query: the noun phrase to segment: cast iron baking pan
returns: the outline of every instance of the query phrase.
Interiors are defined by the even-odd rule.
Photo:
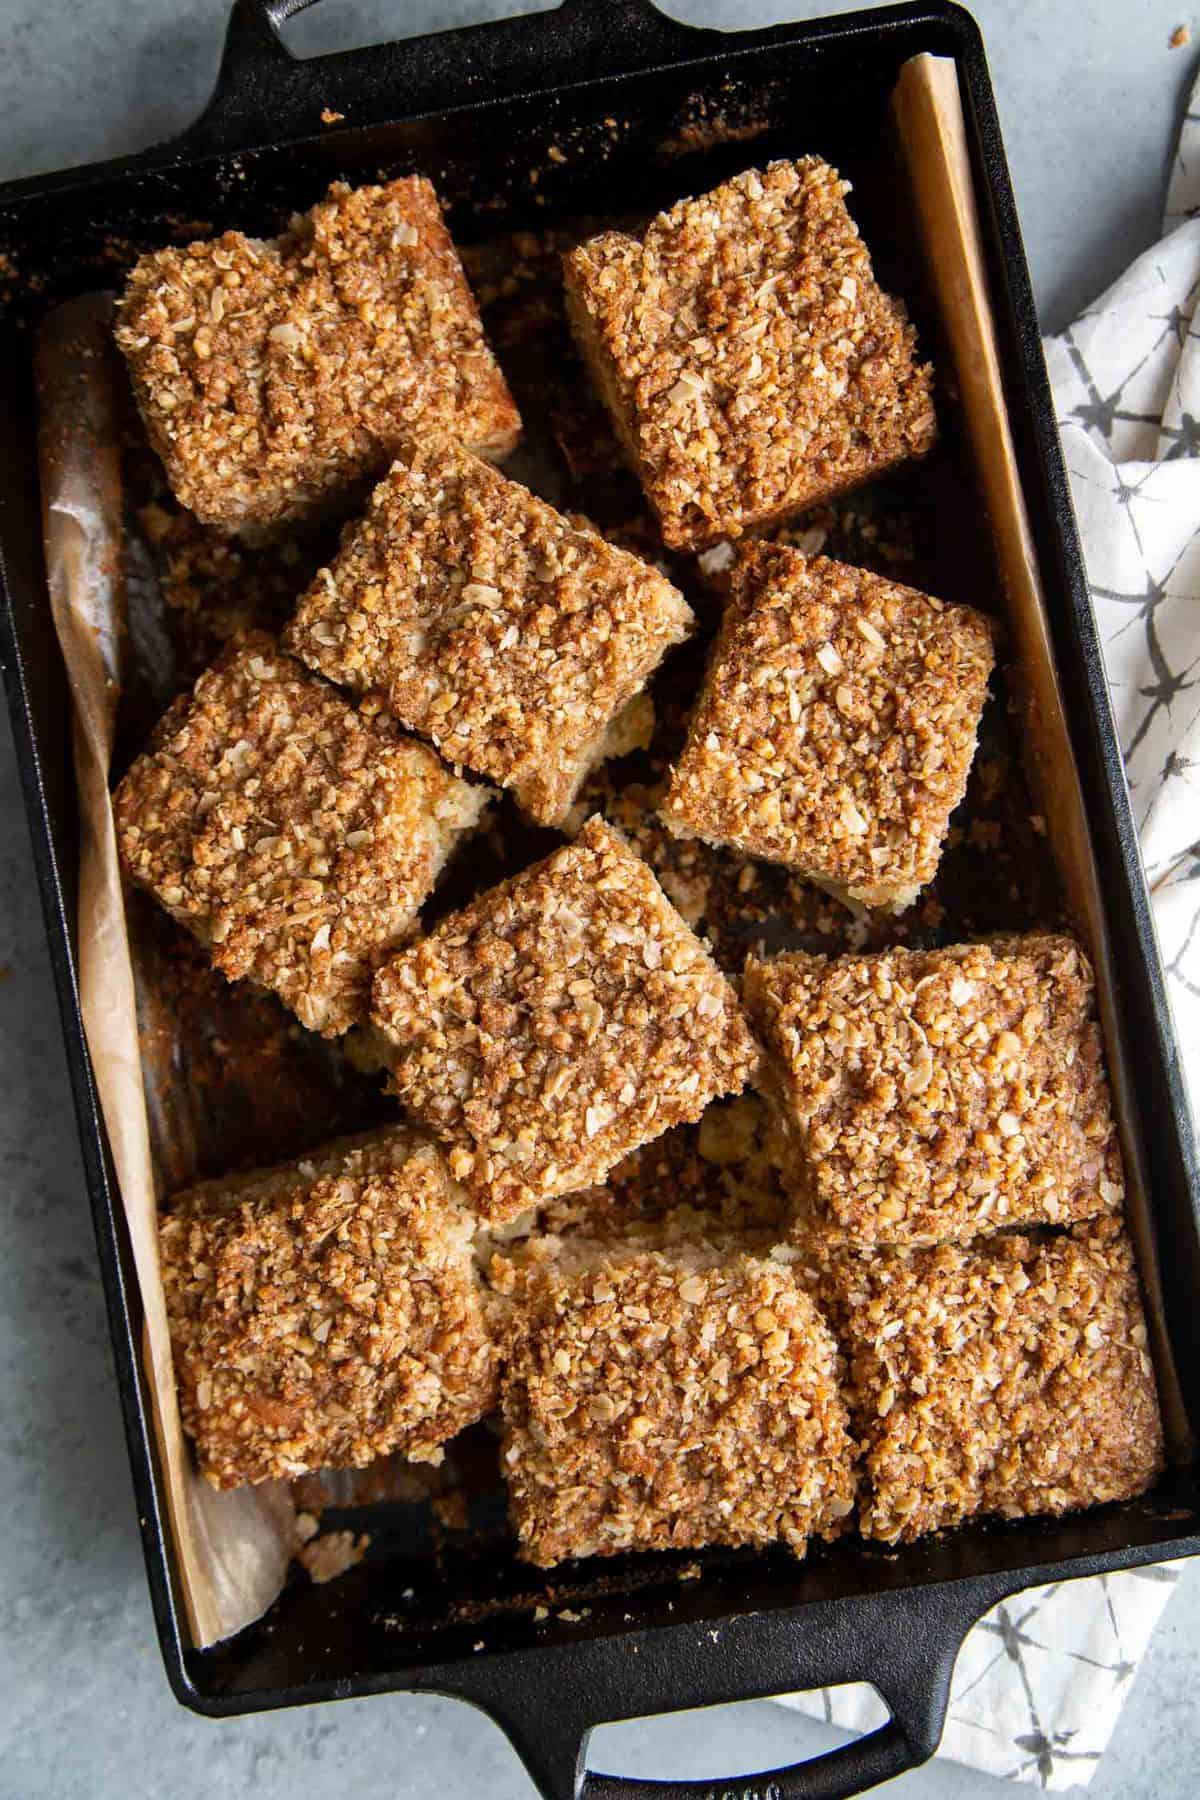
[[[1050,607],[1054,646],[1102,877],[1125,1032],[1133,1045],[1136,1119],[1147,1161],[1168,1328],[1190,1418],[1200,1418],[1200,1180],[1102,666],[1039,347],[1038,328],[982,44],[968,14],[936,0],[734,36],[682,27],[642,0],[567,0],[558,11],[310,61],[293,59],[276,31],[296,0],[237,0],[215,95],[200,120],[178,139],[123,160],[0,188],[0,250],[9,258],[0,365],[6,431],[0,435],[0,643],[76,1103],[157,1629],[169,1680],[182,1702],[212,1716],[401,1689],[451,1694],[482,1707],[504,1727],[547,1800],[703,1795],[780,1800],[854,1793],[929,1758],[939,1739],[955,1655],[967,1628],[1000,1598],[1026,1586],[1200,1552],[1196,1470],[1175,1467],[1147,1499],[1058,1520],[975,1525],[892,1552],[850,1539],[797,1564],[784,1556],[708,1555],[699,1580],[679,1581],[679,1559],[638,1557],[563,1574],[570,1617],[535,1621],[526,1600],[531,1576],[507,1556],[417,1552],[392,1540],[336,1584],[289,1586],[264,1620],[206,1653],[188,1645],[139,1355],[140,1307],[79,1012],[73,951],[77,840],[64,676],[46,598],[30,377],[30,327],[53,302],[115,281],[132,256],[209,221],[269,232],[336,178],[421,169],[433,175],[464,240],[583,213],[652,208],[769,154],[819,151],[838,164],[860,162],[881,144],[887,98],[905,59],[923,51],[954,58],[959,75],[1019,463]],[[872,1681],[891,1709],[890,1723],[857,1743],[790,1770],[707,1783],[649,1783],[584,1772],[587,1732],[600,1722],[850,1680]],[[566,134],[597,149],[558,165],[544,153]]]

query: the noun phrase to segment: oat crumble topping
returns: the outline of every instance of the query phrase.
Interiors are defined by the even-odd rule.
[[[1096,1015],[1092,973],[1082,949],[1069,937],[1033,934],[928,951],[895,948],[873,955],[827,958],[799,953],[747,964],[744,999],[768,1050],[770,1079],[791,1148],[786,1175],[798,1205],[798,1229],[864,1248],[883,1243],[930,1243],[1020,1225],[1064,1223],[1122,1211],[1125,1185]]]
[[[263,242],[237,232],[144,256],[133,269],[118,309],[116,340],[126,356],[143,420],[177,497],[203,521],[231,530],[266,528],[313,513],[350,482],[379,473],[401,440],[413,430],[446,434],[486,454],[505,456],[518,440],[520,419],[484,334],[477,309],[430,182],[416,175],[377,187],[332,186],[325,201],[293,219],[284,236]]]
[[[553,1197],[599,1182],[622,1157],[679,1122],[698,1118],[713,1097],[742,1090],[758,1055],[732,990],[704,947],[670,905],[651,872],[599,818],[589,821],[574,842],[478,899],[383,965],[374,984],[373,1021],[392,1046],[392,1082],[404,1104],[447,1143],[452,1173],[466,1185],[485,1221],[502,1223]]]
[[[882,1252],[871,1258],[846,1258],[836,1278],[841,1289],[843,1341],[850,1360],[850,1412],[865,1449],[860,1525],[865,1535],[892,1542],[911,1539],[982,1512],[1016,1516],[1063,1512],[1144,1492],[1163,1467],[1162,1432],[1132,1249],[1119,1224],[1103,1220],[1042,1242],[1021,1236],[1002,1236],[968,1245]]]
[[[689,633],[694,617],[680,594],[655,569],[568,520],[517,483],[453,446],[426,446],[409,451],[375,490],[367,514],[346,536],[332,568],[322,569],[304,595],[285,644],[313,668],[359,692],[376,690],[402,724],[429,736],[445,757],[511,788],[527,813],[541,824],[561,823],[615,716],[642,688],[666,651]]]
[[[624,1252],[600,1246],[538,1266],[496,1269],[515,1297],[502,1393],[505,1431],[501,1456],[522,1556],[539,1565],[633,1549],[783,1543],[802,1556],[812,1535],[832,1539],[844,1529],[854,1504],[853,1448],[839,1386],[837,1348],[813,1303],[783,1268],[745,1255],[719,1259],[699,1248]]]
[[[627,1156],[613,1168],[603,1184],[556,1197],[533,1216],[538,1233],[564,1237],[586,1236],[614,1243],[635,1239],[643,1243],[702,1238],[709,1243],[770,1249],[786,1227],[793,1209],[781,1184],[774,1149],[774,1122],[762,1098],[750,1091],[736,1098],[711,1102],[697,1123],[677,1126]]]
[[[993,659],[991,627],[984,616],[965,606],[953,606],[869,572],[779,546],[757,544],[742,551],[729,573],[727,609],[661,814],[675,833],[733,847],[796,870],[847,902],[902,911],[935,875],[951,814],[965,792]]]
[[[400,1126],[341,1141],[288,1165],[202,1184],[173,1198],[160,1229],[161,1260],[183,1417],[206,1477],[219,1488],[301,1474],[310,1468],[360,1466],[398,1449],[413,1460],[438,1461],[444,1441],[485,1414],[495,1403],[496,1368],[470,1247],[471,1220],[437,1150],[409,1127]]]
[[[372,969],[409,931],[447,856],[487,805],[488,792],[455,778],[426,746],[399,734],[387,720],[366,718],[335,691],[278,651],[266,634],[250,634],[202,675],[191,694],[176,700],[113,797],[123,870],[207,946],[214,964],[230,979],[246,977],[276,992],[308,1028],[333,1036],[364,1019]]]
[[[929,368],[915,363],[915,335],[901,304],[881,291],[844,198],[849,186],[824,161],[811,157],[744,172],[706,195],[682,201],[653,220],[640,241],[620,231],[604,231],[564,258],[568,308],[579,345],[671,547],[694,550],[770,523],[848,490],[931,447],[936,433]]]

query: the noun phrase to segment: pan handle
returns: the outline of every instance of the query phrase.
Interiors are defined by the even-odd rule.
[[[728,41],[727,34],[685,25],[661,13],[651,0],[562,0],[556,11],[508,18],[346,52],[308,58],[294,57],[280,37],[280,26],[318,0],[234,0],[215,89],[205,111],[179,142],[193,154],[234,152],[314,134],[335,115],[355,127],[495,98],[682,61]],[[739,49],[774,34],[769,31],[738,34]]]
[[[702,1622],[629,1637],[598,1637],[542,1649],[530,1679],[480,1661],[457,1691],[490,1713],[507,1733],[545,1800],[843,1800],[922,1764],[934,1754],[942,1735],[955,1661],[966,1631],[1012,1585],[1002,1577],[932,1586],[878,1591],[727,1619],[716,1630]],[[891,1714],[882,1728],[807,1762],[758,1774],[680,1781],[634,1779],[587,1769],[588,1735],[597,1724],[866,1679],[874,1686]]]
[[[928,1749],[911,1742],[894,1719],[877,1730],[849,1744],[799,1764],[753,1776],[677,1782],[625,1778],[584,1771],[578,1790],[579,1800],[846,1800],[927,1762],[937,1744]],[[940,1738],[942,1720],[937,1720],[936,1731]]]

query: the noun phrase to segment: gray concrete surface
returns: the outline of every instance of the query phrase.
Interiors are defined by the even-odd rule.
[[[532,1789],[497,1729],[466,1709],[431,1699],[388,1698],[213,1726],[178,1710],[165,1687],[151,1628],[52,992],[6,724],[0,727],[0,1027],[0,1409],[6,1449],[0,1467],[0,1800],[207,1800],[214,1795],[354,1800],[529,1799]],[[976,0],[989,47],[1037,291],[1047,325],[1060,324],[1156,235],[1163,177],[1183,96],[1195,71],[1195,50],[1168,51],[1172,28],[1200,21],[1182,0]],[[176,131],[196,113],[214,76],[225,0],[0,0],[0,179],[117,153]],[[1190,1568],[1176,1592],[1090,1792],[1100,1800],[1180,1800],[1200,1792],[1200,1572]],[[605,1730],[593,1742],[593,1763],[630,1773],[717,1776],[797,1760],[832,1740],[819,1726],[765,1703]],[[289,43],[306,53],[516,10],[483,0],[327,3],[288,28]],[[830,10],[804,1],[671,0],[679,17],[731,27]],[[939,1761],[897,1787],[912,1800],[980,1800],[1009,1791],[1000,1783]]]

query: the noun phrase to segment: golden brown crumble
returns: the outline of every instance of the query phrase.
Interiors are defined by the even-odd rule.
[[[509,1222],[476,1235],[475,1250],[481,1268],[488,1271],[497,1253],[512,1263],[533,1263],[576,1252],[582,1243],[601,1244],[608,1248],[666,1249],[697,1244],[729,1254],[744,1252],[773,1257],[786,1265],[798,1259],[795,1244],[781,1242],[793,1209],[781,1179],[777,1124],[759,1095],[749,1093],[710,1104],[698,1122],[676,1126],[624,1157],[601,1184],[563,1194]]]
[[[554,1198],[531,1219],[531,1227],[541,1234],[572,1238],[581,1235],[612,1242],[636,1239],[641,1243],[694,1239],[770,1249],[778,1240],[792,1212],[774,1157],[775,1133],[769,1112],[758,1094],[748,1093],[710,1104],[698,1122],[677,1126],[627,1156],[613,1168],[603,1184]]]
[[[729,574],[727,610],[661,813],[670,829],[791,867],[848,902],[899,911],[935,876],[951,813],[965,792],[993,659],[991,625],[970,607],[949,605],[872,573],[780,546],[754,545],[741,552]]]
[[[397,1449],[413,1460],[438,1461],[442,1443],[495,1405],[496,1367],[471,1254],[469,1216],[436,1148],[408,1127],[396,1126],[337,1143],[288,1165],[206,1183],[175,1197],[160,1227],[162,1267],[184,1425],[195,1441],[203,1473],[219,1487],[299,1475],[312,1468],[361,1465]]]
[[[679,1122],[698,1118],[712,1098],[742,1089],[758,1055],[732,990],[703,946],[674,911],[646,865],[600,819],[592,819],[570,845],[485,894],[384,965],[375,980],[373,1019],[392,1046],[392,1083],[405,1105],[449,1144],[451,1171],[466,1184],[486,1221],[502,1223],[553,1197],[600,1181],[623,1156]]]
[[[747,964],[744,998],[768,1050],[771,1079],[793,1150],[786,1172],[800,1210],[800,1228],[863,1247],[884,1243],[930,1243],[1018,1225],[1071,1222],[1121,1210],[1124,1192],[1121,1157],[1104,1069],[1091,969],[1080,947],[1069,937],[1034,934],[929,951],[892,949],[873,955],[827,958],[799,953]]]
[[[899,302],[881,292],[844,198],[849,186],[823,161],[811,157],[742,173],[702,197],[682,201],[653,220],[640,241],[619,231],[603,231],[564,258],[568,308],[577,339],[670,546],[693,550],[780,519],[837,495],[930,448],[936,433],[929,368],[914,363],[915,335]]]
[[[884,1251],[870,1258],[845,1258],[839,1269],[851,1413],[865,1449],[860,1523],[865,1535],[891,1541],[908,1540],[982,1512],[1017,1516],[1061,1512],[1136,1495],[1148,1488],[1162,1467],[1162,1432],[1132,1249],[1120,1226],[1104,1220],[1041,1243],[1016,1235],[930,1249]]]
[[[431,183],[415,175],[380,187],[333,186],[326,201],[295,217],[284,236],[263,242],[237,232],[144,256],[133,269],[118,309],[117,333],[151,443],[162,459],[175,494],[201,519],[229,530],[270,527],[317,511],[338,489],[380,471],[407,432],[440,432],[490,455],[506,455],[519,437],[520,420],[485,334]]]
[[[719,1258],[694,1247],[660,1251],[600,1249],[533,1266],[496,1267],[513,1299],[502,1398],[505,1427],[502,1458],[521,1555],[539,1565],[633,1549],[783,1543],[802,1556],[811,1535],[832,1539],[844,1528],[854,1504],[853,1446],[839,1389],[837,1348],[816,1308],[783,1268],[746,1256]]]
[[[315,1584],[321,1585],[339,1578],[362,1561],[370,1545],[371,1539],[369,1534],[356,1535],[348,1530],[335,1530],[309,1537],[296,1552],[295,1560],[301,1564]]]
[[[427,747],[400,735],[388,721],[364,718],[337,693],[278,650],[266,634],[251,634],[200,677],[193,692],[176,701],[115,793],[114,804],[122,867],[207,946],[215,965],[230,979],[248,977],[277,993],[308,1028],[336,1035],[364,1017],[373,966],[406,935],[458,837],[478,820],[488,794],[454,777]]]
[[[189,686],[222,649],[250,630],[277,632],[292,615],[297,597],[323,559],[314,545],[304,539],[279,534],[254,545],[202,523],[164,491],[137,508],[137,525],[157,579],[157,594],[166,609],[165,624],[173,651],[173,675],[178,687]]]
[[[445,757],[513,789],[523,808],[540,823],[560,823],[617,712],[638,693],[668,648],[685,638],[694,621],[684,599],[655,569],[569,521],[526,489],[454,446],[414,448],[375,490],[366,517],[346,535],[333,568],[321,570],[303,597],[285,643],[312,668],[359,691],[378,690],[401,723],[430,737]]]

